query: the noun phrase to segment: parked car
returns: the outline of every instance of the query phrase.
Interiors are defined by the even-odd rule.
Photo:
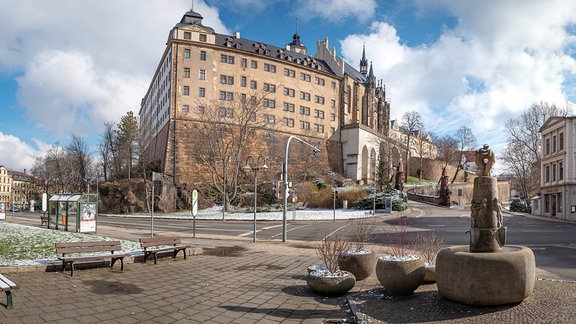
[[[11,207],[10,211],[13,212],[20,212],[20,209],[18,207],[12,206],[14,207]]]

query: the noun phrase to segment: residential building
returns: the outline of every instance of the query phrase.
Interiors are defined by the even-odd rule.
[[[4,207],[7,209],[11,207],[12,198],[11,195],[12,180],[9,173],[8,169],[1,165],[0,166],[0,203],[4,203]]]
[[[331,49],[327,38],[318,41],[315,56],[308,55],[308,49],[300,40],[300,35],[296,32],[285,48],[239,37],[239,33],[228,35],[216,33],[212,27],[202,25],[203,16],[190,9],[169,33],[166,47],[148,90],[142,101],[139,113],[140,125],[144,132],[148,159],[158,170],[171,178],[174,185],[201,183],[209,174],[192,154],[198,154],[194,142],[208,140],[196,137],[194,131],[206,123],[226,124],[226,117],[233,126],[232,119],[256,100],[263,108],[249,117],[254,123],[255,131],[249,135],[256,143],[248,149],[268,157],[269,166],[279,172],[284,154],[283,148],[289,136],[296,136],[321,147],[325,154],[320,162],[327,169],[359,182],[369,182],[373,179],[375,162],[382,150],[394,151],[392,166],[401,161],[406,142],[397,128],[390,133],[390,107],[383,82],[376,80],[372,65],[368,63],[365,47],[358,70],[337,56],[335,48]],[[220,119],[214,120],[207,117],[210,106],[217,106]],[[435,156],[435,148],[427,139],[427,157]],[[211,159],[223,159],[213,155]]]
[[[538,213],[539,215],[573,221],[576,220],[576,152],[575,148],[576,142],[576,134],[574,130],[576,126],[576,117],[563,117],[555,116],[549,118],[543,125],[540,130],[541,134],[541,177],[540,196],[532,200],[532,206],[533,213]]]

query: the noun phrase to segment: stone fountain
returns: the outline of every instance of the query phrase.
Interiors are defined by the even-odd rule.
[[[535,258],[533,252],[529,248],[521,246],[506,246],[506,229],[503,225],[502,211],[500,202],[498,198],[498,188],[496,179],[491,176],[491,170],[495,162],[495,155],[486,143],[482,148],[476,152],[477,178],[474,179],[473,196],[471,204],[471,216],[470,241],[469,246],[452,246],[439,251],[436,261],[436,280],[439,294],[443,297],[453,301],[465,304],[482,306],[511,304],[520,302],[532,294],[535,283]]]

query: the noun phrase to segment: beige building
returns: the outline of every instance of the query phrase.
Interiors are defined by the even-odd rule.
[[[10,176],[9,172],[4,166],[0,165],[0,203],[4,203],[5,208],[7,209],[11,207],[12,198],[11,194],[12,180]]]
[[[195,149],[189,143],[202,140],[191,136],[193,130],[203,123],[213,122],[205,117],[210,106],[219,106],[220,123],[228,117],[231,122],[249,102],[258,102],[263,108],[251,116],[256,130],[253,134],[260,142],[251,149],[266,153],[268,160],[281,161],[286,140],[291,134],[319,146],[326,154],[323,163],[330,170],[359,182],[369,182],[374,176],[374,162],[385,149],[393,154],[394,164],[401,161],[405,143],[397,129],[390,140],[390,107],[382,81],[377,81],[364,52],[358,70],[343,61],[329,45],[328,38],[317,42],[314,56],[309,55],[297,32],[285,47],[279,47],[240,37],[239,32],[232,35],[217,34],[212,28],[202,24],[203,17],[190,9],[169,33],[166,47],[148,90],[142,101],[139,113],[140,124],[145,133],[149,160],[162,172],[172,178],[175,185],[201,182],[202,172],[198,172],[198,165],[190,156]],[[270,134],[278,140],[272,141],[264,138]],[[427,151],[435,155],[435,148]]]
[[[576,117],[550,117],[540,129],[542,141],[541,162],[541,185],[540,189],[541,193],[539,197],[532,200],[532,212],[535,214],[567,220],[576,220],[576,135],[575,131],[576,123]]]

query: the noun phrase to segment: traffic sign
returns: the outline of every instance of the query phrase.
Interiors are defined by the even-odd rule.
[[[192,195],[192,215],[195,216],[197,215],[198,209],[198,194],[197,190],[193,190]]]

